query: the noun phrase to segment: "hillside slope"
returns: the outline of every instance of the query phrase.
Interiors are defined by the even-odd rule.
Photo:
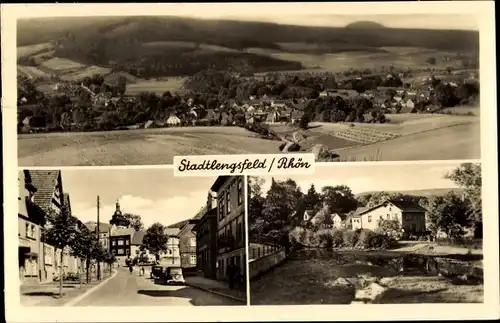
[[[385,191],[383,192],[390,193],[401,193],[406,195],[426,197],[437,196],[442,196],[452,191],[458,194],[462,194],[464,190],[461,188],[437,188],[433,189],[412,190],[404,191]],[[364,192],[356,195],[358,198],[364,196],[372,194],[379,193],[379,191],[372,191],[368,192]]]

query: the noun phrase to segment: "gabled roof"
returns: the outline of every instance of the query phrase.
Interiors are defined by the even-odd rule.
[[[89,221],[83,224],[92,232],[96,232],[97,223],[94,221]],[[101,222],[99,226],[99,231],[103,233],[105,232],[109,232],[109,231],[111,227],[109,224]]]
[[[51,207],[52,203],[52,199],[58,179],[60,172],[59,170],[29,170],[29,174],[31,178],[31,183],[37,188],[37,192],[34,195],[34,203],[43,208]]]
[[[166,228],[166,230],[165,231],[168,236],[177,236],[180,230],[179,228]]]
[[[426,209],[425,209],[419,205],[411,201],[405,200],[388,199],[379,204],[372,207],[357,210],[354,216],[360,216],[378,208],[385,205],[389,203],[400,209],[401,211],[406,212],[426,212]]]
[[[111,230],[111,236],[123,236],[130,235],[132,238],[135,233],[135,229],[133,228],[116,228]]]
[[[131,245],[142,245],[144,236],[145,236],[146,232],[147,231],[136,231],[133,236],[131,243]]]
[[[395,206],[403,211],[408,212],[426,212],[426,209],[414,202],[412,201],[391,199],[387,201],[389,202]]]

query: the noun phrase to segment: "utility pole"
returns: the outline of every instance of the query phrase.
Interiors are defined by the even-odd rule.
[[[96,228],[97,238],[98,245],[100,246],[100,203],[99,196],[97,196],[97,224]],[[100,261],[98,258],[97,263],[97,279],[99,280],[101,279],[100,270]]]

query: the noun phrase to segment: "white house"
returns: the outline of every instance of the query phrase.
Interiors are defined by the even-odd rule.
[[[314,217],[314,211],[312,210],[307,210],[304,212],[303,219],[304,222],[309,221]]]
[[[415,107],[415,103],[410,99],[408,99],[406,103],[406,107],[410,109],[416,108]]]
[[[167,120],[167,124],[170,126],[175,126],[180,125],[181,121],[177,116],[174,115],[170,116]]]
[[[369,208],[359,209],[352,218],[352,224],[353,230],[358,229],[367,229],[374,230],[377,228],[380,219],[389,220],[397,220],[405,231],[411,233],[422,233],[426,231],[425,222],[425,216],[426,210],[418,204],[409,201],[389,199],[373,207]]]
[[[346,217],[337,213],[334,213],[331,215],[332,219],[333,227],[338,228],[343,228],[344,226],[344,221]]]

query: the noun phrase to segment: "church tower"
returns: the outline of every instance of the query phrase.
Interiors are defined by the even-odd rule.
[[[128,220],[124,217],[121,211],[119,201],[117,201],[115,211],[109,223],[114,227],[119,228],[128,228],[130,224]]]

